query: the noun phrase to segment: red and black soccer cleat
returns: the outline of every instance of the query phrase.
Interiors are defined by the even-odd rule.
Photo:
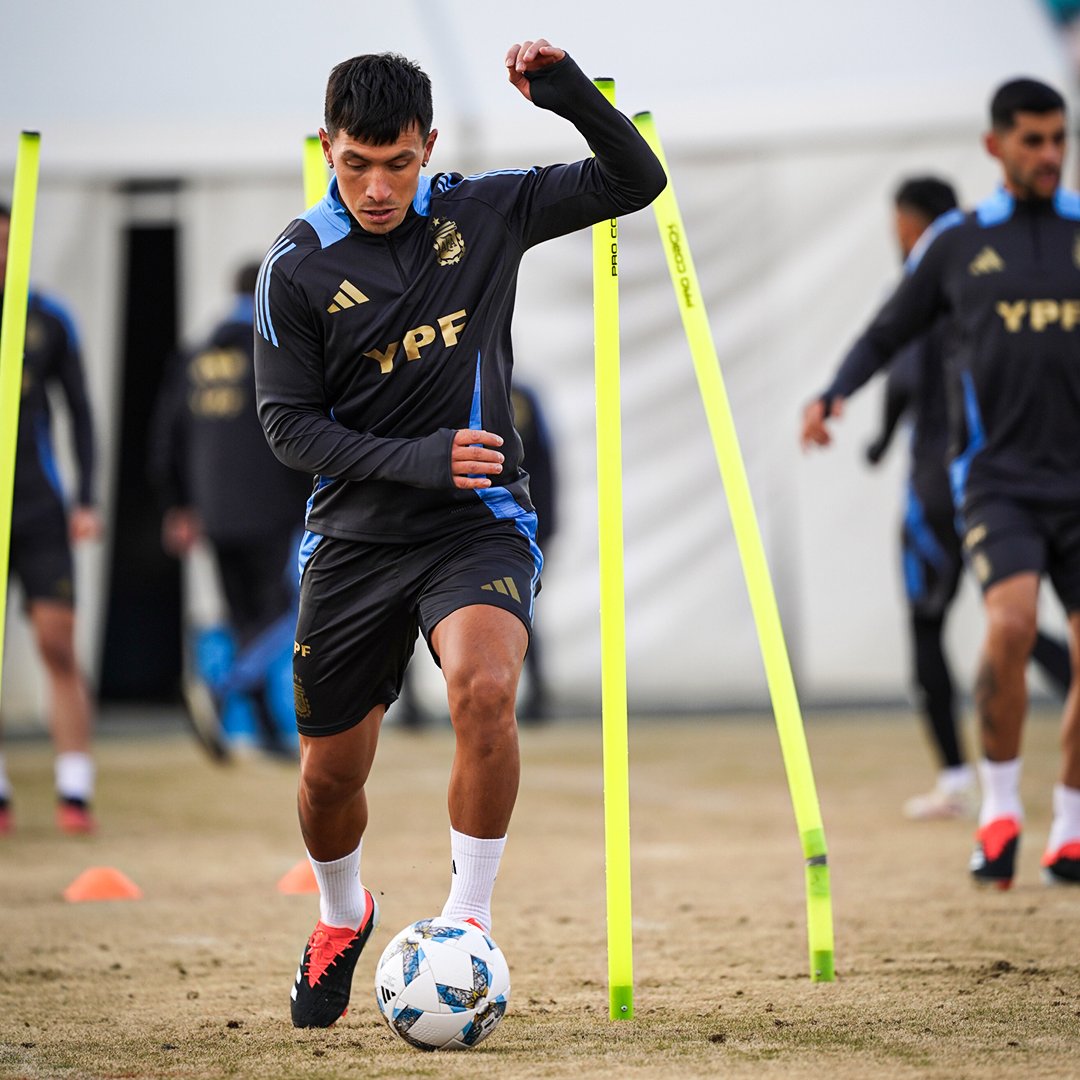
[[[1080,841],[1074,840],[1063,845],[1055,851],[1046,851],[1041,859],[1043,881],[1047,884],[1065,884],[1080,885]]]
[[[1002,890],[1010,889],[1014,876],[1016,855],[1021,831],[1019,821],[1012,817],[1002,817],[993,820],[976,831],[976,845],[970,860],[969,868],[975,881],[980,884],[993,885]]]
[[[58,802],[56,812],[56,825],[59,830],[70,835],[86,835],[94,832],[96,828],[96,822],[86,801],[81,799],[61,797]]]
[[[365,889],[365,912],[359,929],[334,927],[318,922],[304,949],[291,994],[291,1014],[293,1026],[300,1028],[316,1027],[323,1028],[330,1027],[345,1014],[350,998],[352,977],[356,963],[373,930],[378,925],[378,907],[370,891]]]

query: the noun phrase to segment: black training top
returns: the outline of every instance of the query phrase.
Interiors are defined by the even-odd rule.
[[[456,532],[493,517],[510,520],[532,538],[536,524],[511,406],[511,324],[519,262],[525,250],[542,241],[645,207],[665,186],[664,170],[639,134],[568,57],[530,76],[533,103],[573,122],[597,156],[573,164],[498,171],[467,177],[450,172],[423,178],[405,220],[386,235],[367,233],[340,203],[334,179],[325,198],[287,228],[265,257],[256,291],[256,372],[259,415],[274,452],[285,464],[318,476],[306,519],[309,532],[347,539],[396,543]],[[449,455],[455,430],[480,428],[502,435],[505,464],[488,489],[467,492],[453,487]]]
[[[949,414],[944,353],[947,341],[948,319],[939,319],[931,330],[903,347],[889,363],[885,390],[882,429],[872,448],[872,460],[877,461],[884,454],[899,423],[905,417],[911,422],[910,455],[910,481],[924,501],[943,502],[947,505],[951,501],[946,465],[949,443]]]
[[[951,474],[955,500],[992,493],[1059,503],[1080,501],[1080,226],[1080,195],[1060,188],[1052,200],[1019,201],[1002,189],[971,212],[950,211],[931,226],[910,256],[904,280],[848,354],[826,397],[851,394],[908,342],[946,312],[949,318],[948,357],[960,387],[963,424],[953,424],[954,441]]]
[[[28,301],[14,483],[12,529],[30,527],[41,518],[55,517],[58,506],[64,509],[66,501],[53,446],[49,386],[59,386],[68,409],[78,477],[75,501],[82,507],[94,504],[94,440],[91,413],[84,379],[78,337],[71,315],[56,300],[37,292],[31,292]]]
[[[253,303],[250,297],[239,296],[231,312],[198,347],[178,356],[161,396],[152,426],[150,473],[165,507],[190,506],[198,511],[203,529],[212,542],[255,543],[271,534],[290,534],[302,528],[304,503],[312,487],[312,479],[281,465],[268,447],[256,413],[253,356]]]

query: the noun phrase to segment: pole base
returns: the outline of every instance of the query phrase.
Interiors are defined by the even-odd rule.
[[[610,1019],[615,1020],[625,1020],[633,1018],[633,986],[611,986],[610,991]]]

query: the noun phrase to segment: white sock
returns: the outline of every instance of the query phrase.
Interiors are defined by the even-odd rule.
[[[979,817],[979,827],[984,826],[997,818],[1012,817],[1018,821],[1023,822],[1023,811],[1019,793],[1022,758],[1004,762],[993,762],[983,758],[978,763],[978,770],[982,792],[982,802]]]
[[[458,920],[475,919],[489,933],[491,926],[491,898],[506,838],[486,839],[468,836],[451,828],[452,874],[450,892],[441,914],[445,918]]]
[[[362,921],[366,906],[363,887],[359,876],[362,845],[362,839],[355,851],[339,859],[321,863],[308,855],[320,891],[320,920],[330,926],[358,929]]]
[[[94,788],[94,765],[89,753],[71,751],[58,754],[55,759],[55,784],[58,795],[62,798],[77,799],[88,802],[92,799]]]
[[[0,753],[0,800],[9,801],[12,795],[12,788],[7,774],[4,756]]]
[[[1080,841],[1080,790],[1067,787],[1059,783],[1055,785],[1053,795],[1054,815],[1046,850],[1052,853],[1058,850],[1067,843]]]
[[[936,786],[939,790],[948,794],[955,794],[965,791],[973,786],[975,779],[974,771],[970,765],[964,764],[945,768],[939,772]]]

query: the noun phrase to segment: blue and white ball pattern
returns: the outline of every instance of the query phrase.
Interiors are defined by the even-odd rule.
[[[402,930],[389,942],[376,967],[375,990],[378,1005],[391,1030],[410,1045],[422,1050],[459,1050],[475,1046],[492,1032],[503,1017],[510,995],[509,969],[501,950],[490,937],[473,924],[440,918],[421,919]]]

